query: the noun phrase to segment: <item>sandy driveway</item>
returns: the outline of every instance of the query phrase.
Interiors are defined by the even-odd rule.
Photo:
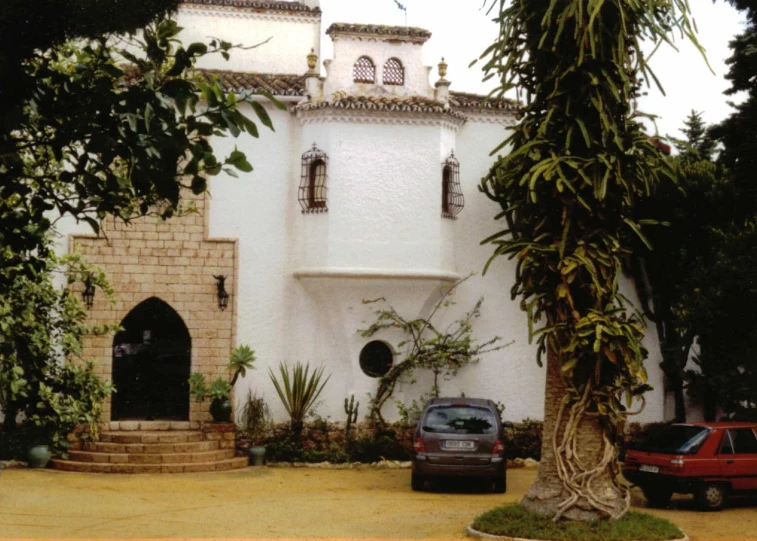
[[[533,480],[535,468],[508,471],[508,494],[496,495],[471,491],[414,493],[409,488],[409,470],[248,469],[224,473],[160,475],[113,475],[68,473],[49,470],[5,470],[0,478],[0,537],[80,538],[85,537],[174,537],[273,538],[289,537],[376,538],[461,538],[464,526],[476,515],[501,503],[517,501]],[[741,502],[720,513],[695,513],[687,499],[674,501],[680,509],[653,512],[677,522],[693,539],[757,537],[757,500]],[[638,495],[634,503],[644,506]]]

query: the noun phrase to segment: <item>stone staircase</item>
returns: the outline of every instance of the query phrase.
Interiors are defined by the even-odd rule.
[[[235,457],[236,427],[231,423],[203,423],[152,421],[122,421],[110,423],[107,431],[101,431],[97,442],[76,444],[70,450],[68,459],[53,459],[51,463],[53,468],[66,471],[97,473],[185,473],[223,471],[247,467],[248,457]]]

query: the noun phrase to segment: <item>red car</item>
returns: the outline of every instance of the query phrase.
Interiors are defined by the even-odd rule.
[[[686,424],[674,424],[652,434],[627,452],[622,473],[627,479],[641,488],[650,506],[666,506],[674,493],[693,493],[699,505],[706,510],[716,510],[721,509],[729,493],[757,491],[757,423],[721,422],[703,422]]]

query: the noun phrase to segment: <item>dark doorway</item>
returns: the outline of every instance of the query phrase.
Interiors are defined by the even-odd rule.
[[[191,337],[182,319],[169,305],[154,296],[139,304],[125,317],[121,324],[123,330],[117,333],[113,342],[113,381],[116,391],[112,396],[112,420],[138,419],[189,420],[189,389],[187,381],[190,373],[191,355]]]

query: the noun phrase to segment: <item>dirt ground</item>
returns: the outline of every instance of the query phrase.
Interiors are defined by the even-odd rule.
[[[463,538],[465,526],[478,514],[495,506],[519,500],[534,478],[536,469],[509,470],[506,495],[495,495],[457,486],[449,486],[437,491],[419,493],[410,491],[410,470],[347,470],[248,468],[224,473],[160,475],[113,475],[70,473],[48,470],[6,469],[0,477],[0,538],[206,538]],[[675,522],[695,541],[706,539],[757,539],[757,500],[739,500],[720,513],[696,513],[690,498],[674,499],[674,510],[646,510]],[[633,504],[644,507],[643,497],[636,493]]]

